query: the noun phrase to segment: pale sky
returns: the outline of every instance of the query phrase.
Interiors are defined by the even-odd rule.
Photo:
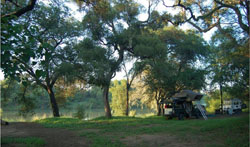
[[[67,3],[67,7],[68,5],[72,10],[72,14],[76,19],[81,20],[83,16],[83,13],[81,13],[78,11],[77,10],[78,8],[76,4],[74,3]],[[119,72],[117,72],[115,78],[114,76],[113,80],[118,80],[125,79],[125,72],[123,71]],[[211,36],[214,31],[214,29],[206,33],[203,33],[203,38],[207,41],[209,41]],[[165,8],[162,4],[161,4],[154,8],[160,12],[161,12],[166,9]],[[144,20],[147,18],[147,14],[144,13],[139,16],[139,19],[143,21]],[[192,28],[190,25],[184,24],[186,25],[182,25],[181,28],[182,29],[184,30]],[[148,1],[146,0],[141,1],[137,0],[138,2],[143,4],[146,8],[148,4]],[[4,75],[1,69],[0,70],[0,80],[2,80],[4,79]],[[132,66],[131,62],[130,64],[129,62],[127,65],[126,63],[127,70],[129,70]],[[175,12],[173,11],[175,10],[171,11],[171,12]]]

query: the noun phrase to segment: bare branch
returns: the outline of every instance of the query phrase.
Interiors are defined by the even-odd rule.
[[[247,25],[243,23],[242,18],[242,16],[240,10],[239,11],[238,7],[226,4],[221,2],[217,0],[214,0],[215,2],[221,5],[221,7],[224,7],[233,9],[236,14],[238,18],[238,22],[240,26],[245,32],[249,33],[249,25],[247,27]],[[248,22],[249,23],[249,19]],[[249,7],[248,8],[249,10]]]
[[[207,32],[218,25],[220,23],[219,20],[217,22],[204,29],[203,29],[194,23],[190,21],[188,23],[192,25],[194,27],[201,32]]]

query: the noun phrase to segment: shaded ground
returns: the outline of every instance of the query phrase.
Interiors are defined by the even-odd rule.
[[[159,134],[156,134],[152,135],[148,134],[144,134],[131,137],[128,137],[121,140],[129,147],[139,147],[137,146],[151,147],[155,146],[156,147],[165,147],[169,146],[174,147],[201,147],[206,146],[206,144],[199,142],[195,139],[192,139],[184,141],[177,137],[169,134],[163,133]]]
[[[45,128],[41,125],[36,123],[20,122],[17,122],[15,123],[11,123],[8,125],[2,125],[1,128],[1,136],[4,137],[37,137],[43,139],[46,143],[45,147],[87,147],[88,145],[88,141],[74,132],[65,129],[51,128]],[[12,144],[8,144],[6,145],[2,145],[3,147],[12,146],[10,147],[17,146],[19,145]]]

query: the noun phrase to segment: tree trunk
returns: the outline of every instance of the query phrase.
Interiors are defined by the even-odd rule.
[[[105,86],[103,88],[103,96],[104,104],[105,108],[104,106],[105,112],[105,114],[107,118],[111,118],[112,117],[111,113],[111,109],[110,108],[108,94],[109,96],[109,85]]]
[[[161,106],[159,102],[157,102],[157,116],[161,116]]]
[[[220,90],[221,104],[221,112],[223,115],[223,97],[222,84],[218,85],[220,86]]]
[[[59,109],[56,101],[54,93],[52,89],[53,88],[48,87],[50,88],[47,88],[47,91],[50,97],[50,101],[53,113],[53,116],[56,117],[60,117],[59,113]]]
[[[161,104],[161,115],[164,116],[165,112],[163,104]]]
[[[126,103],[126,113],[125,113],[127,117],[129,113],[129,84],[127,82],[126,93],[126,98],[127,96]]]

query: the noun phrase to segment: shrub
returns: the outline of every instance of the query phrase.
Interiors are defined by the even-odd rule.
[[[84,119],[86,117],[86,113],[85,109],[83,105],[78,105],[76,110],[76,114],[75,112],[74,117],[78,118],[79,119]]]

